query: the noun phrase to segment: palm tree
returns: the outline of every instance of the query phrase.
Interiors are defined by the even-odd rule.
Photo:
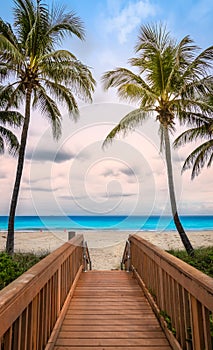
[[[25,108],[16,176],[9,214],[8,233],[6,248],[8,253],[14,252],[14,225],[15,215],[24,162],[26,144],[32,108],[37,108],[49,121],[52,127],[53,136],[57,139],[60,135],[61,131],[61,114],[58,104],[61,103],[68,109],[70,115],[76,120],[78,116],[78,107],[75,95],[87,101],[92,101],[91,95],[94,90],[95,82],[88,67],[82,63],[69,51],[61,49],[56,49],[56,45],[60,44],[66,35],[75,36],[82,40],[84,39],[84,29],[81,21],[74,13],[65,12],[64,8],[55,8],[49,9],[46,4],[41,3],[41,0],[15,0],[14,15],[14,28],[9,24],[0,19],[0,75],[2,80],[11,81],[4,87],[5,93],[13,88],[13,92],[8,100],[7,109],[16,104],[19,108],[22,104]]]
[[[177,147],[181,146],[189,142],[197,141],[199,139],[205,139],[205,142],[200,145],[194,150],[191,152],[184,162],[182,172],[192,167],[191,179],[193,179],[200,174],[201,170],[206,164],[208,168],[211,166],[213,159],[213,117],[207,117],[203,118],[198,116],[196,126],[185,131],[174,141],[174,146]]]
[[[8,96],[4,96],[2,93],[3,89],[3,86],[0,86],[0,140],[0,154],[3,154],[5,151],[6,145],[8,150],[9,154],[13,155],[17,155],[19,147],[19,143],[17,138],[15,134],[9,129],[7,128],[16,128],[20,127],[23,121],[23,117],[19,112],[15,111],[10,111],[4,110],[7,102]]]
[[[106,139],[104,145],[110,142],[119,133],[123,131],[124,135],[129,131],[134,130],[136,126],[141,125],[147,118],[154,117],[159,124],[159,128],[161,139],[161,145],[165,150],[170,198],[172,213],[175,224],[185,248],[189,254],[193,254],[193,248],[188,238],[180,221],[177,209],[174,186],[171,156],[170,135],[175,129],[175,117],[183,123],[189,120],[193,121],[197,113],[203,114],[204,103],[201,101],[201,97],[206,95],[210,91],[212,84],[212,77],[208,73],[212,58],[213,51],[212,47],[196,55],[198,48],[193,43],[189,36],[184,37],[178,44],[171,36],[164,26],[160,25],[145,25],[141,27],[137,45],[135,49],[138,57],[130,59],[131,66],[138,70],[139,74],[125,68],[119,68],[106,72],[103,76],[104,88],[116,87],[118,92],[119,97],[138,103],[138,108],[126,115],[119,123],[109,134]],[[206,110],[205,115],[209,113]]]

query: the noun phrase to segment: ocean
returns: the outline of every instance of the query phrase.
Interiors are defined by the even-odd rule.
[[[40,216],[17,216],[15,222],[15,229],[19,231],[59,230],[131,230],[154,231],[159,231],[166,230],[164,231],[176,230],[171,216]],[[189,231],[198,230],[213,230],[213,216],[197,216],[181,216],[181,222],[185,229]],[[8,218],[7,216],[0,216],[0,231],[4,231],[7,230]]]

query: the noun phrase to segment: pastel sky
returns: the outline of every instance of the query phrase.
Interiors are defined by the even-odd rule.
[[[189,34],[202,49],[212,45],[212,30],[213,4],[212,0],[71,0],[61,0],[59,4],[64,4],[68,10],[73,10],[84,22],[86,34],[85,43],[74,38],[64,41],[64,47],[72,52],[82,61],[90,67],[97,82],[97,86],[93,99],[93,104],[89,105],[79,100],[81,115],[77,124],[70,120],[62,105],[63,117],[63,133],[59,142],[52,141],[51,131],[45,119],[37,111],[33,112],[26,154],[25,166],[17,211],[17,215],[63,215],[68,214],[93,215],[97,214],[108,215],[130,214],[135,215],[170,214],[170,209],[164,156],[159,152],[160,146],[157,124],[152,119],[124,139],[120,138],[103,150],[102,143],[109,131],[123,116],[136,107],[119,100],[114,90],[104,92],[100,80],[102,73],[119,66],[128,67],[128,59],[134,56],[134,50],[140,25],[147,23],[161,22],[166,24],[169,31],[178,40]],[[174,173],[179,210],[181,214],[213,214],[212,194],[213,182],[212,169],[204,169],[196,179],[191,182],[189,170],[181,176],[181,168],[185,158],[195,145],[189,145],[173,153]],[[1,198],[0,215],[8,214],[17,160],[5,154],[1,156],[0,183]],[[12,11],[13,1],[8,0],[1,3],[0,15],[4,20],[12,23],[13,19]],[[172,141],[180,132],[180,126],[172,138]]]

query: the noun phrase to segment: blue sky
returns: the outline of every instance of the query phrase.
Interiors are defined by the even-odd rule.
[[[93,104],[89,106],[79,100],[81,108],[81,120],[76,124],[70,123],[64,110],[64,132],[59,144],[52,141],[48,124],[37,112],[33,113],[22,185],[18,207],[18,214],[59,214],[93,214],[97,213],[108,214],[165,214],[170,213],[164,157],[159,152],[159,143],[157,126],[152,121],[125,139],[121,139],[104,152],[101,147],[104,138],[113,126],[129,111],[135,107],[119,101],[114,91],[104,92],[100,80],[102,73],[118,66],[128,66],[127,60],[133,56],[139,30],[141,24],[160,22],[165,23],[173,36],[178,40],[189,34],[202,49],[212,45],[212,30],[213,4],[212,0],[179,0],[175,1],[159,0],[65,0],[54,3],[64,4],[68,10],[73,10],[84,22],[86,37],[84,43],[74,38],[65,41],[63,46],[75,54],[81,61],[90,66],[97,83]],[[177,195],[180,212],[184,214],[213,214],[212,195],[212,169],[204,170],[200,176],[191,183],[189,171],[180,176],[181,166],[185,157],[193,147],[189,145],[173,155]],[[0,157],[5,166],[0,169],[0,183],[3,200],[0,214],[6,215],[8,211],[16,164],[16,160],[7,155]],[[1,8],[0,15],[4,20],[12,23],[13,19],[12,13],[13,1],[7,0]]]

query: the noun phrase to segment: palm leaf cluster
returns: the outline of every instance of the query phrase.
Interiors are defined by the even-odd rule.
[[[80,19],[73,12],[67,13],[61,8],[54,9],[50,11],[48,7],[39,0],[35,2],[28,0],[16,0],[14,11],[14,28],[9,24],[0,19],[0,77],[2,81],[11,81],[2,89],[0,97],[1,98],[10,91],[10,96],[8,100],[7,108],[24,104],[27,90],[32,94],[32,106],[46,116],[52,125],[53,133],[56,138],[60,136],[61,114],[57,103],[63,103],[75,120],[78,115],[78,109],[76,96],[83,98],[87,101],[91,101],[95,82],[88,67],[82,63],[70,51],[56,49],[56,45],[60,44],[67,34],[76,36],[82,40],[84,37],[84,30]]]
[[[175,148],[181,146],[187,143],[195,141],[196,143],[201,140],[204,140],[204,142],[194,149],[191,154],[187,157],[183,165],[183,171],[192,168],[191,178],[194,179],[200,172],[202,168],[206,165],[209,167],[211,166],[213,159],[213,117],[207,117],[203,118],[201,117],[197,117],[197,126],[191,128],[185,131],[175,140],[174,144]]]
[[[213,81],[210,69],[212,65],[213,51],[213,47],[206,48],[202,53],[189,36],[184,37],[180,42],[176,42],[167,31],[165,27],[156,25],[152,26],[147,25],[141,27],[137,45],[135,49],[138,56],[129,60],[130,65],[133,67],[134,71],[124,68],[117,68],[108,72],[103,75],[104,88],[116,87],[118,92],[119,97],[138,104],[138,113],[134,111],[125,116],[121,121],[108,136],[105,143],[109,142],[117,133],[122,132],[126,133],[151,115],[153,115],[160,124],[160,131],[162,142],[164,142],[163,132],[165,127],[171,131],[175,130],[175,117],[183,124],[192,125],[198,121],[197,116],[209,117],[212,112],[206,105],[206,95],[212,93]],[[135,71],[139,71],[137,75]]]
[[[4,96],[4,99],[1,99],[0,104],[0,154],[4,154],[6,146],[7,146],[8,153],[12,155],[16,155],[19,149],[19,143],[17,137],[11,130],[11,128],[16,128],[20,127],[23,121],[23,117],[19,112],[15,111],[9,111],[5,109],[8,100],[8,96]],[[0,95],[4,87],[0,85]]]

